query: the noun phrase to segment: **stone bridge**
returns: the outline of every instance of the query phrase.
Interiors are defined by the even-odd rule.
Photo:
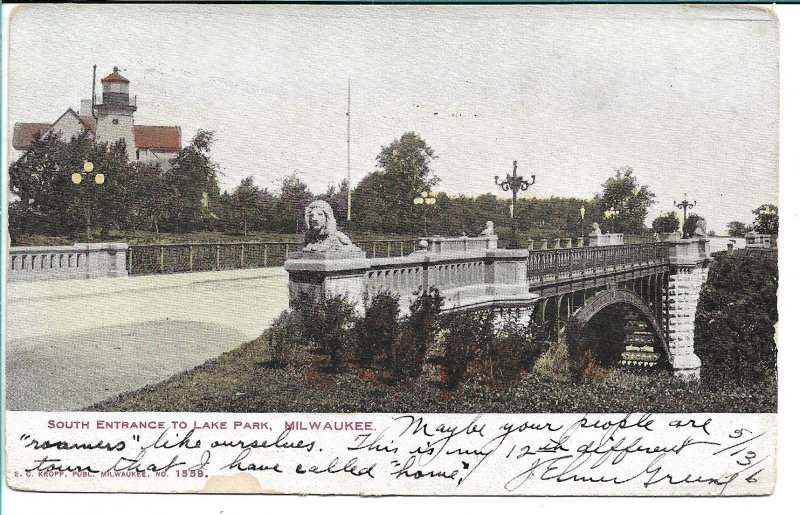
[[[701,362],[694,352],[694,322],[697,303],[711,258],[709,241],[704,238],[681,239],[639,244],[604,244],[595,242],[589,246],[533,250],[498,249],[495,235],[475,238],[431,238],[425,241],[425,247],[407,256],[395,258],[369,259],[357,251],[320,253],[308,252],[295,253],[284,263],[289,275],[290,299],[297,299],[303,293],[319,298],[344,294],[361,310],[371,296],[383,291],[397,295],[404,311],[416,293],[434,286],[444,295],[446,312],[491,309],[502,315],[510,310],[524,313],[544,325],[553,337],[564,334],[575,363],[588,356],[607,364],[618,363],[641,366],[669,366],[676,376],[692,379],[699,378]]]

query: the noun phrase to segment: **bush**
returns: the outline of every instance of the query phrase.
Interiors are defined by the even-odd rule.
[[[300,295],[295,305],[302,327],[302,336],[308,345],[316,346],[317,350],[328,358],[327,366],[331,372],[339,371],[342,363],[342,354],[348,343],[354,322],[354,309],[352,305],[346,298],[339,296],[330,297],[321,302],[314,302],[309,296]]]
[[[267,342],[270,359],[269,363],[272,368],[283,368],[290,364],[294,364],[297,350],[297,346],[303,334],[303,328],[301,318],[296,311],[288,310],[284,310],[273,323],[264,336]]]
[[[415,378],[421,374],[427,350],[433,342],[435,336],[438,329],[437,319],[441,311],[443,298],[436,288],[432,288],[428,291],[421,293],[410,306],[410,314],[400,325],[398,338],[394,340],[390,355],[390,369],[393,381],[398,382],[408,378]]]
[[[445,323],[444,343],[445,347],[442,367],[445,390],[454,390],[467,376],[470,366],[482,356],[492,356],[494,352],[494,338],[492,322],[493,314],[488,311],[476,313],[460,313],[449,316]]]
[[[730,256],[718,254],[710,267],[708,279],[700,295],[696,320],[695,350],[703,363],[703,377],[728,379],[737,378],[746,382],[760,382],[776,375],[777,353],[774,327],[778,320],[777,301],[778,271],[777,252],[740,250]]]
[[[399,330],[399,303],[397,298],[387,293],[381,293],[374,297],[365,310],[364,317],[355,322],[353,340],[355,361],[362,366],[371,366],[375,363],[388,366],[390,353],[395,340],[398,336]]]
[[[493,340],[491,346],[493,350],[490,363],[491,376],[493,380],[508,381],[517,379],[523,371],[530,370],[537,358],[544,352],[548,345],[546,339],[546,329],[532,317],[527,325],[520,324],[519,317],[511,315],[507,320],[500,332]]]

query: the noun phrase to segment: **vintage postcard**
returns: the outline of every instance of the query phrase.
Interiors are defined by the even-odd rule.
[[[768,496],[776,486],[778,380],[777,376],[779,23],[772,10],[757,6],[679,5],[38,5],[3,7],[6,68],[3,135],[4,480],[14,490],[46,492],[209,492],[370,495],[616,496]]]

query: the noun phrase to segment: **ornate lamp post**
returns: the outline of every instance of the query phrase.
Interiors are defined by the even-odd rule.
[[[674,205],[679,208],[683,209],[682,239],[686,239],[690,236],[688,236],[686,228],[687,210],[692,208],[697,205],[696,201],[691,203],[685,198],[680,204],[674,201]]]
[[[423,191],[420,196],[414,198],[413,203],[416,205],[431,206],[436,203],[436,198],[428,191]],[[423,207],[424,234],[425,238],[428,236],[427,231],[427,208]]]
[[[83,172],[76,172],[71,175],[71,179],[74,184],[79,186],[83,181],[84,177],[88,178],[93,178],[95,184],[102,185],[105,183],[105,174],[98,172],[94,172],[94,164],[90,161],[84,161],[83,168]],[[87,243],[91,241],[91,204],[87,196],[86,207],[86,227]],[[88,180],[85,184],[91,184]]]
[[[495,183],[502,188],[503,191],[512,191],[512,198],[510,214],[511,218],[511,237],[510,248],[517,248],[516,221],[514,212],[517,194],[520,191],[526,191],[529,187],[535,183],[535,175],[531,175],[531,181],[527,181],[521,176],[517,176],[517,160],[513,161],[513,172],[511,175],[507,174],[504,181],[499,181],[499,176],[495,176]]]
[[[605,218],[611,220],[611,232],[615,234],[615,218],[619,215],[620,211],[616,207],[612,206],[610,209],[606,210],[604,214]]]

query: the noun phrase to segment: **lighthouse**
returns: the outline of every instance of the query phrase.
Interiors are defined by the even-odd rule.
[[[133,114],[136,110],[136,98],[131,99],[129,91],[130,81],[121,75],[118,68],[114,67],[113,72],[101,80],[102,90],[101,98],[94,98],[94,115],[96,119],[96,141],[107,143],[111,145],[121,140],[125,141],[129,161],[134,150],[134,121]]]

